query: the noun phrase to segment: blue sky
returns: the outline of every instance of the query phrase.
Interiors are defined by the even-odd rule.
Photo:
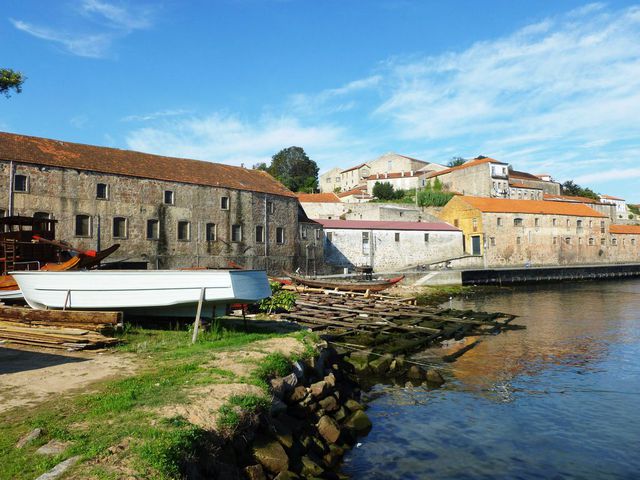
[[[148,2],[141,0],[7,0],[0,21],[0,66],[21,70],[29,77],[22,94],[0,99],[0,130],[24,134],[251,166],[290,145],[301,145],[323,170],[360,163],[390,151],[444,164],[453,156],[473,157],[482,154],[511,163],[517,169],[550,174],[560,181],[571,179],[599,191],[640,203],[640,5],[633,2],[524,1],[298,0],[171,0]]]

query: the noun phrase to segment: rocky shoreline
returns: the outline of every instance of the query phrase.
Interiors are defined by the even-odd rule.
[[[368,434],[372,426],[361,400],[361,383],[372,378],[392,378],[396,381],[408,381],[415,385],[425,383],[432,387],[445,383],[438,371],[407,363],[403,357],[381,356],[362,351],[350,352],[335,349],[325,343],[318,350],[318,355],[308,361],[298,361],[293,364],[291,374],[269,380],[272,397],[271,409],[247,417],[241,426],[220,446],[209,452],[208,457],[191,463],[186,473],[187,478],[202,478],[270,480],[305,479],[311,478],[340,479],[349,478],[340,472],[341,459],[357,442],[359,437]]]

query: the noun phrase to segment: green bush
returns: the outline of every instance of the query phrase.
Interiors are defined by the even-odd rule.
[[[291,292],[282,289],[282,285],[278,282],[272,281],[270,284],[272,293],[271,297],[262,300],[259,305],[259,310],[262,312],[271,313],[280,310],[284,310],[289,311],[295,305],[295,294]]]
[[[430,206],[441,207],[447,204],[454,195],[453,193],[447,192],[438,191],[430,190],[425,190],[418,193],[418,204],[421,206]]]

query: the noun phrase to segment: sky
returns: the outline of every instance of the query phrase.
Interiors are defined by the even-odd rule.
[[[18,69],[28,77],[22,93],[0,99],[0,131],[246,166],[267,160],[282,148],[301,145],[323,172],[335,166],[347,168],[390,151],[432,162],[446,163],[453,157],[489,156],[510,163],[516,170],[551,174],[557,181],[573,180],[596,191],[640,203],[640,3],[624,1],[592,3],[578,1],[436,0],[4,0],[0,22],[0,67]]]

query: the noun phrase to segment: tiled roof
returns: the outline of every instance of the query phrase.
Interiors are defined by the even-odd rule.
[[[301,203],[340,203],[340,199],[338,197],[335,193],[316,193],[312,194],[304,193],[298,193],[296,195]]]
[[[600,198],[603,199],[611,200],[624,201],[624,199],[618,197],[606,195],[600,195]]]
[[[609,230],[611,234],[633,234],[640,235],[640,225],[621,225],[615,224],[610,226]]]
[[[80,170],[167,181],[259,192],[290,197],[294,197],[293,193],[267,173],[262,171],[210,162],[162,156],[132,151],[74,143],[36,137],[0,132],[0,160],[11,160],[22,163]]]
[[[535,175],[525,172],[513,170],[512,169],[509,173],[509,177],[524,180],[543,181]]]
[[[518,188],[531,189],[542,190],[542,188],[536,187],[532,187],[524,184],[513,182],[510,181],[509,183],[510,187]]]
[[[487,157],[477,158],[469,161],[461,165],[436,172],[427,175],[427,178],[430,178],[444,174],[472,167],[483,164],[491,163],[502,164],[504,165],[506,163]]]
[[[368,180],[381,180],[403,178],[407,178],[414,177],[422,175],[416,171],[411,172],[410,170],[406,172],[397,172],[383,173],[371,175],[365,179]]]
[[[368,165],[367,163],[362,163],[360,164],[349,168],[345,170],[341,171],[341,173],[345,173],[354,170],[359,169],[365,166],[369,166]]]
[[[459,199],[464,201],[473,207],[483,212],[490,213],[508,213],[541,214],[592,217],[604,217],[607,215],[602,214],[583,204],[576,204],[565,202],[557,202],[541,200],[517,200],[464,196],[460,196]]]
[[[544,200],[553,201],[560,201],[578,203],[599,204],[599,202],[593,199],[588,197],[576,196],[558,195],[548,194],[543,195]]]
[[[322,224],[324,229],[337,229],[394,230],[421,231],[458,231],[460,230],[444,222],[414,222],[392,221],[376,221],[354,220],[317,219],[315,219],[318,223]]]
[[[344,192],[338,193],[337,196],[341,198],[353,195],[367,195],[367,193],[365,189],[359,188],[355,188]]]

